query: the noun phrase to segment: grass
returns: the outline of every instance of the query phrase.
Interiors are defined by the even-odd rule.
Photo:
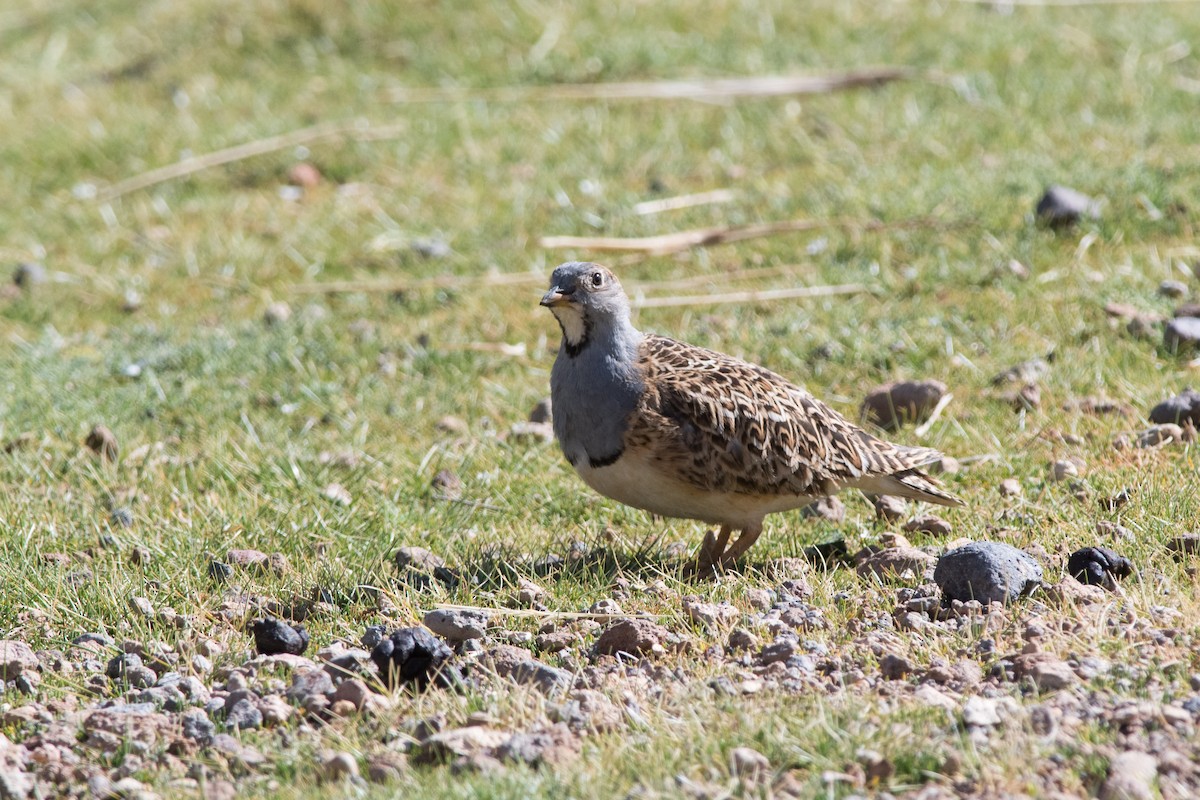
[[[236,546],[286,554],[289,572],[243,579],[246,592],[285,600],[323,590],[330,603],[306,622],[316,643],[355,638],[380,616],[368,587],[383,587],[409,623],[436,602],[502,606],[519,576],[543,583],[551,610],[577,611],[620,589],[625,610],[658,614],[697,644],[664,664],[684,677],[652,692],[635,671],[605,691],[634,694],[644,713],[625,731],[586,738],[580,759],[566,767],[450,776],[445,768],[412,768],[403,787],[448,796],[660,796],[689,789],[753,793],[730,776],[729,750],[753,745],[809,795],[861,791],[821,777],[854,766],[860,748],[880,750],[896,768],[875,790],[902,791],[938,779],[957,791],[1037,791],[1030,764],[1057,771],[1067,792],[1094,791],[1103,779],[1108,728],[1066,750],[1017,722],[1003,740],[976,748],[953,716],[889,701],[874,692],[771,692],[738,701],[715,697],[706,680],[728,669],[701,654],[724,637],[689,628],[677,598],[692,592],[745,607],[745,590],[778,583],[756,565],[713,582],[688,580],[665,553],[671,543],[699,544],[699,524],[650,518],[590,494],[552,446],[514,443],[503,436],[545,394],[558,331],[536,302],[542,282],[491,287],[489,273],[545,275],[558,261],[590,254],[539,250],[540,235],[645,236],[683,228],[804,218],[937,219],[932,226],[782,236],[620,264],[626,283],[708,274],[718,292],[738,268],[792,266],[784,284],[869,283],[874,294],[807,301],[640,311],[639,325],[749,358],[794,378],[851,415],[867,388],[894,378],[940,378],[956,397],[926,441],[956,456],[997,454],[946,480],[970,505],[947,515],[957,535],[1041,546],[1052,559],[1095,541],[1094,521],[1114,518],[1137,535],[1119,546],[1140,569],[1111,613],[1150,620],[1159,604],[1182,612],[1172,653],[1183,669],[1141,665],[1142,652],[1098,622],[1054,636],[1052,650],[1102,653],[1142,677],[1110,686],[1114,697],[1180,696],[1200,664],[1188,646],[1200,606],[1190,566],[1165,555],[1166,540],[1200,525],[1194,450],[1114,451],[1112,437],[1143,423],[1064,410],[1067,400],[1101,394],[1145,410],[1195,379],[1185,360],[1108,322],[1102,305],[1114,300],[1169,314],[1156,286],[1194,263],[1200,134],[1194,98],[1176,79],[1197,79],[1200,21],[1189,4],[997,10],[963,3],[397,4],[369,0],[335,12],[316,0],[109,2],[14,0],[0,15],[0,177],[0,262],[39,261],[48,280],[0,299],[0,440],[31,433],[31,444],[0,457],[0,635],[56,650],[87,629],[184,648],[201,637],[227,646],[217,666],[241,663],[250,639],[218,615],[227,587],[207,576],[210,558]],[[871,91],[715,105],[690,102],[388,102],[390,88],[522,86],[841,69],[873,64],[912,65],[919,76]],[[354,721],[307,738],[253,733],[273,764],[240,780],[246,795],[314,796],[319,751],[375,752],[402,725],[438,711],[455,723],[481,708],[516,729],[542,719],[546,701],[534,693],[413,698],[385,721]],[[102,203],[102,188],[165,163],[323,122],[389,127],[387,138],[335,138],[218,167]],[[851,631],[892,612],[892,588],[837,570],[808,576],[831,627],[805,636],[877,670]],[[850,497],[844,525],[775,516],[752,554],[757,565],[837,535],[868,544],[882,532],[862,499]],[[1062,233],[1036,226],[1031,211],[1044,185],[1059,182],[1107,199],[1103,218]],[[1040,409],[1020,416],[993,398],[988,378],[1013,363],[1055,350]],[[397,583],[390,557],[401,544],[427,546],[481,581],[422,590]],[[1045,480],[1049,462],[1079,455],[1093,499],[1131,486],[1134,502],[1111,514]],[[451,288],[331,294],[300,294],[297,285],[338,280],[418,280],[449,275],[463,279]],[[631,208],[641,199],[727,187],[739,190],[736,202],[640,217]],[[970,635],[903,635],[895,645],[920,664],[970,653]],[[172,631],[129,610],[135,594],[193,617],[193,629]],[[580,540],[598,555],[584,566],[541,575],[533,563]],[[119,464],[102,464],[81,444],[96,422],[112,428],[122,448]],[[280,196],[290,166],[311,161],[325,178],[295,202]],[[1000,653],[1019,650],[1026,608],[1014,608],[994,636]],[[464,502],[439,502],[428,485],[440,468],[463,477]],[[74,694],[84,677],[47,675],[46,697]],[[410,247],[417,240],[444,240],[447,256],[426,259]],[[476,343],[524,343],[519,357],[471,349]],[[935,779],[950,752],[963,751],[959,775]],[[286,300],[292,317],[266,326],[264,309]],[[999,480],[1020,479],[1024,499],[999,498]],[[148,766],[139,775],[165,792],[172,777]],[[465,437],[436,427],[446,414],[466,421]],[[346,507],[322,494],[335,481],[354,498]],[[114,507],[131,509],[131,528],[109,522]],[[514,617],[506,626],[534,633],[540,621]],[[1026,282],[1006,271],[1013,258],[1030,268]],[[144,566],[128,560],[139,545],[153,554]],[[1008,685],[1020,705],[1038,702]]]

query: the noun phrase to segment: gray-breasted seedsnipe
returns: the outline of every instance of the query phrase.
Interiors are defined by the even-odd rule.
[[[701,568],[734,562],[759,538],[765,515],[796,508],[849,487],[951,506],[963,504],[918,469],[942,456],[934,449],[897,445],[874,437],[778,374],[726,355],[637,330],[630,321],[630,304],[618,280],[605,266],[572,261],[556,267],[540,304],[551,309],[564,334],[551,376],[553,426],[565,456],[587,484],[609,498],[664,516],[696,519],[720,526],[720,534],[708,533],[698,557]],[[738,539],[729,545],[732,530],[742,531]]]

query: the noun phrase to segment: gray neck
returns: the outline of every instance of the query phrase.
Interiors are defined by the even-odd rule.
[[[623,437],[627,418],[634,408],[643,389],[642,380],[637,367],[638,351],[642,336],[626,317],[589,322],[585,346],[572,348],[564,338],[551,373],[551,386],[554,429],[566,457],[576,468],[606,466],[619,458],[624,446]]]

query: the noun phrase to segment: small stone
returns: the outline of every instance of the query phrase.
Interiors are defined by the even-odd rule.
[[[1041,404],[1041,389],[1037,384],[1029,383],[1017,389],[999,394],[999,399],[1012,407],[1014,411],[1030,411],[1039,408]]]
[[[1100,214],[1100,206],[1096,200],[1074,189],[1058,185],[1050,185],[1038,201],[1035,211],[1038,219],[1052,228],[1066,228],[1078,222],[1081,217],[1098,218]]]
[[[556,694],[570,688],[573,682],[572,675],[564,670],[555,668],[533,658],[522,648],[511,645],[500,645],[488,651],[481,660],[497,677],[509,679],[520,685],[531,685],[545,694]]]
[[[727,645],[729,649],[734,651],[743,650],[753,650],[759,646],[759,640],[752,632],[744,628],[735,628],[730,633],[727,640]]]
[[[903,519],[906,514],[907,505],[905,499],[889,495],[871,495],[869,498],[874,506],[878,519],[886,523],[896,523]]]
[[[1132,573],[1134,567],[1128,559],[1105,547],[1086,547],[1072,552],[1067,563],[1067,572],[1082,583],[1101,586],[1113,592],[1116,588],[1116,580],[1123,579]]]
[[[917,423],[928,419],[934,408],[946,393],[946,385],[936,380],[894,382],[880,386],[868,394],[860,408],[861,418],[886,430],[895,430],[908,423]]]
[[[109,523],[112,527],[119,528],[129,528],[133,526],[134,522],[133,514],[128,508],[122,507],[117,507],[110,512]]]
[[[1167,546],[1170,551],[1178,557],[1200,554],[1200,533],[1190,532],[1177,537],[1168,542]]]
[[[525,422],[519,422],[512,425],[506,437],[506,441],[515,444],[548,444],[554,440],[554,431],[551,423]]]
[[[456,758],[482,755],[493,756],[494,751],[510,739],[511,733],[485,726],[470,726],[431,734],[415,746],[412,752],[412,762],[419,764],[431,764],[448,763]]]
[[[1018,497],[1022,495],[1023,489],[1019,481],[1015,478],[1008,478],[1001,481],[999,487],[1000,495],[1008,497]]]
[[[227,552],[225,561],[233,568],[251,570],[266,571],[269,565],[269,556],[260,550],[244,549],[232,549]]]
[[[551,708],[552,717],[558,721],[565,724],[573,731],[593,733],[607,733],[617,731],[623,727],[624,712],[606,696],[597,691],[584,689],[572,693],[565,704]]]
[[[437,569],[447,566],[445,560],[422,547],[408,546],[399,548],[395,555],[394,559],[398,569],[402,572],[409,570],[417,572],[432,573]]]
[[[452,251],[448,243],[443,239],[436,237],[431,238],[422,238],[414,239],[410,244],[410,249],[422,257],[428,259],[441,259],[450,255]]]
[[[904,525],[904,531],[909,532],[919,532],[926,533],[937,536],[946,536],[952,533],[953,529],[950,523],[935,515],[924,515],[919,517],[914,518]]]
[[[225,725],[227,730],[248,730],[260,728],[263,722],[263,715],[252,699],[242,698],[234,702],[231,706],[227,704],[225,711]]]
[[[1018,679],[1027,678],[1031,680],[1040,692],[1058,691],[1076,682],[1078,678],[1070,665],[1049,653],[1035,652],[1018,655],[1014,660],[1014,670]]]
[[[1118,754],[1110,762],[1107,777],[1099,792],[1099,800],[1152,800],[1156,795],[1154,784],[1158,769],[1158,761],[1154,756],[1147,753],[1135,751],[1127,751]]]
[[[1030,277],[1030,272],[1028,267],[1020,261],[1015,259],[1010,259],[1006,266],[1009,273],[1020,280],[1026,280]]]
[[[996,542],[973,542],[945,553],[938,561],[934,573],[934,579],[941,589],[945,603],[955,600],[964,602],[975,600],[985,604],[994,601],[1010,603],[1031,592],[1041,585],[1042,568],[1032,556],[1008,544]]]
[[[367,627],[364,633],[360,638],[360,644],[368,650],[371,650],[380,643],[387,634],[385,626],[381,625],[372,625]]]
[[[289,304],[283,301],[277,301],[269,304],[264,311],[263,316],[263,322],[268,326],[273,327],[282,325],[289,321],[292,315],[292,310]]]
[[[372,694],[366,683],[359,679],[353,678],[344,681],[338,686],[332,697],[333,702],[344,700],[352,703],[356,710],[361,711],[367,704]]]
[[[38,660],[33,650],[26,644],[18,640],[0,639],[0,682],[15,680],[25,671],[35,671],[38,667]]]
[[[886,680],[898,680],[915,671],[915,667],[907,658],[889,653],[883,656],[880,660],[880,668],[882,677]]]
[[[828,496],[816,500],[802,508],[800,513],[802,517],[820,519],[834,523],[840,523],[844,521],[846,510],[844,503],[835,496]]]
[[[552,403],[551,399],[547,397],[539,401],[530,412],[528,419],[530,423],[547,424],[552,423]]]
[[[444,433],[461,436],[466,435],[469,431],[469,427],[465,421],[458,417],[450,415],[447,415],[440,418],[435,425],[436,429]]]
[[[356,758],[349,753],[341,752],[329,756],[323,763],[322,767],[325,778],[331,780],[353,779],[359,777],[359,767]]]
[[[373,783],[382,784],[390,783],[401,778],[407,768],[407,757],[400,753],[384,752],[367,758],[367,779]]]
[[[1184,438],[1184,431],[1179,425],[1168,423],[1151,427],[1139,433],[1135,441],[1136,448],[1149,449],[1160,447],[1175,442],[1182,442]]]
[[[616,600],[609,598],[603,598],[594,602],[588,609],[588,614],[599,615],[617,616],[623,613],[621,606]]]
[[[927,568],[933,566],[937,559],[924,551],[909,546],[886,547],[862,558],[856,568],[860,576],[875,575],[884,577],[903,574],[910,571],[917,576],[922,575]]]
[[[430,630],[448,640],[453,642],[484,638],[489,620],[488,614],[483,611],[460,609],[438,609],[428,612],[425,616],[423,622]]]
[[[463,483],[460,477],[450,469],[443,469],[436,473],[431,482],[431,487],[435,498],[445,500],[455,500],[461,498],[463,494]]]
[[[280,695],[270,694],[260,699],[256,705],[264,725],[270,727],[286,723],[293,715],[296,709],[284,700]]]
[[[743,597],[751,607],[760,610],[765,610],[771,607],[775,601],[776,595],[773,591],[763,588],[750,588],[743,591]]]
[[[769,761],[764,755],[749,747],[737,747],[730,752],[730,762],[733,774],[747,784],[757,784],[765,781],[771,775],[771,766]]]
[[[351,505],[353,501],[353,497],[347,488],[336,482],[330,482],[322,491],[322,496],[328,500],[338,505],[345,506]]]
[[[217,581],[222,582],[229,580],[233,575],[233,568],[231,564],[215,560],[210,561],[207,571],[210,577]]]
[[[313,696],[331,696],[335,690],[331,675],[325,669],[310,669],[312,670],[294,672],[292,676],[292,683],[286,694],[288,701],[303,705]]]
[[[783,638],[763,647],[759,654],[758,661],[764,666],[780,662],[785,662],[798,653],[798,645],[792,638]]]
[[[97,424],[90,431],[85,441],[86,446],[94,452],[101,456],[103,460],[110,462],[117,461],[119,454],[119,447],[115,436],[112,431],[102,424]]]
[[[979,728],[990,728],[1001,724],[1002,719],[999,713],[999,704],[996,699],[983,697],[975,695],[968,698],[963,706],[963,721],[968,727]]]
[[[298,162],[290,167],[287,174],[287,180],[290,185],[296,186],[306,189],[311,189],[315,188],[320,184],[322,177],[320,172],[317,167],[307,162]]]
[[[450,648],[424,628],[403,628],[394,632],[373,649],[370,657],[386,684],[393,687],[403,683],[414,683],[418,688],[425,689],[430,683],[443,687],[452,687],[461,684],[461,675],[455,666],[449,663],[454,654]]]
[[[1179,317],[1167,321],[1163,329],[1163,346],[1168,352],[1175,353],[1186,352],[1196,349],[1200,344],[1200,317]]]
[[[620,620],[608,627],[598,638],[595,645],[597,653],[614,655],[622,653],[634,656],[640,656],[664,652],[663,643],[669,635],[667,630],[651,620],[637,618]]]
[[[1169,279],[1163,281],[1159,284],[1158,291],[1159,295],[1167,298],[1176,299],[1186,298],[1189,292],[1189,288],[1187,284],[1181,281]]]
[[[547,591],[539,585],[525,578],[518,578],[518,590],[516,596],[516,600],[519,605],[528,607],[539,604],[546,597]]]
[[[1060,482],[1079,475],[1079,468],[1076,462],[1072,460],[1057,460],[1051,465],[1050,472],[1050,479],[1056,482]]]
[[[17,264],[14,270],[12,278],[14,284],[21,289],[28,289],[34,285],[43,283],[47,280],[46,270],[42,264],[35,262],[22,262]]]
[[[504,762],[519,763],[534,767],[567,763],[578,755],[579,745],[577,737],[564,725],[556,725],[548,729],[535,732],[517,732],[495,750],[495,757]]]
[[[1036,357],[1021,362],[998,373],[991,380],[992,385],[997,386],[1008,384],[1019,384],[1023,385],[1036,384],[1050,373],[1050,364],[1048,358]]]
[[[690,596],[683,599],[682,607],[684,611],[692,621],[707,629],[718,629],[728,627],[740,617],[740,613],[737,608],[728,603],[702,603],[698,597]]]

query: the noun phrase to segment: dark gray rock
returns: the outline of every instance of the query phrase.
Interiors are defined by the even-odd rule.
[[[943,602],[976,600],[985,604],[994,601],[1010,603],[1032,592],[1041,585],[1043,572],[1041,567],[1032,556],[1010,545],[997,542],[973,542],[945,553],[939,560],[934,571],[934,580],[942,590]]]
[[[1193,350],[1200,346],[1200,317],[1179,317],[1166,322],[1163,331],[1163,345],[1169,352],[1181,352]]]
[[[1099,203],[1092,198],[1074,189],[1058,185],[1051,185],[1045,190],[1036,207],[1036,214],[1039,220],[1053,228],[1063,228],[1074,224],[1084,217],[1099,218]]]
[[[1150,411],[1149,418],[1151,422],[1158,424],[1172,424],[1183,425],[1190,421],[1195,427],[1200,427],[1200,394],[1189,387],[1184,389],[1179,395],[1169,398],[1159,403]]]

